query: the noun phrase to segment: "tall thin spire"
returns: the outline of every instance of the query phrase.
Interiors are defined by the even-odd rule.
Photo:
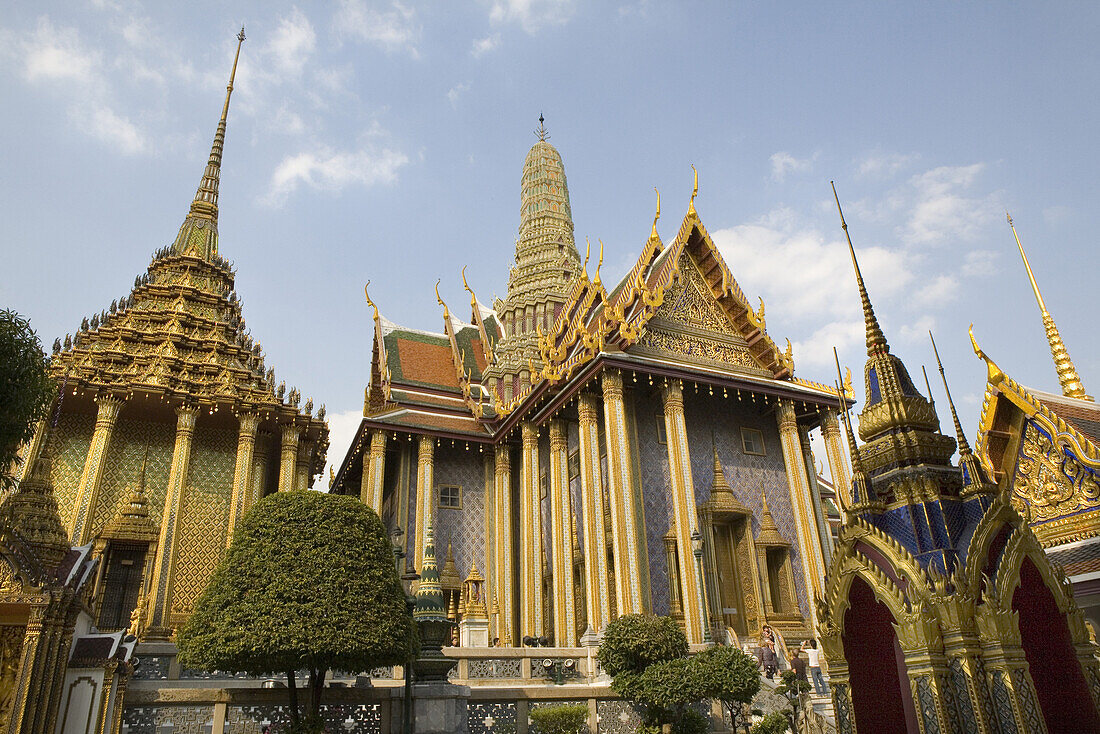
[[[243,26],[237,37],[238,42],[223,107],[206,166],[186,218],[172,247],[172,251],[177,254],[193,254],[205,259],[210,259],[217,255],[218,191],[228,111],[241,47],[246,37]]]
[[[985,472],[978,459],[973,453],[965,435],[956,411],[946,378],[944,369],[931,331],[928,331],[954,423],[959,453],[959,464],[963,478],[963,495],[985,491],[993,491],[993,487],[989,482]]]
[[[1014,236],[1039,308],[1059,380],[1064,396],[1092,401],[1092,397],[1087,395],[1071,358],[1054,321],[1047,309],[1026,255],[1014,226],[1011,216],[1006,211],[1006,217]]]
[[[944,386],[955,428],[960,457],[964,457],[972,454],[971,449],[968,443],[956,411],[946,378],[945,373],[932,332],[929,330],[929,335],[933,348],[939,372]],[[928,392],[931,394],[930,387]]]
[[[855,438],[851,423],[851,419],[841,386],[842,377],[837,350],[834,346],[834,354],[839,380],[836,385],[840,411],[841,421],[844,426],[849,449],[852,468],[852,478],[851,482],[852,504],[851,508],[846,508],[854,512],[868,508],[874,498],[869,477],[864,469]]]
[[[831,184],[841,221],[842,228],[845,234],[852,262],[856,277],[865,319],[867,348],[869,354],[878,351],[889,352],[889,346],[878,322],[868,295],[844,217],[834,183],[831,180]]]

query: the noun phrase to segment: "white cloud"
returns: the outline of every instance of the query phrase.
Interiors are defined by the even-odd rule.
[[[817,380],[830,384],[834,381],[835,365],[833,348],[839,354],[842,365],[847,365],[845,355],[853,351],[864,342],[865,336],[864,324],[861,318],[839,321],[833,321],[825,324],[816,330],[804,340],[793,340],[792,344],[796,370],[800,371],[806,367],[811,368],[810,373],[816,376]]]
[[[876,152],[868,155],[859,162],[857,172],[860,177],[871,178],[887,178],[895,175],[903,169],[908,167],[920,157],[915,154],[905,154]]]
[[[120,116],[108,107],[94,104],[88,109],[74,107],[73,112],[95,137],[126,154],[137,154],[146,152],[151,146],[145,133],[129,120]]]
[[[266,50],[279,73],[298,77],[316,48],[316,35],[310,20],[299,10],[295,7],[289,16],[280,18],[279,23],[266,46]]]
[[[902,324],[898,331],[900,340],[916,344],[921,344],[928,345],[930,351],[930,342],[927,335],[935,330],[935,318],[929,315],[923,315],[914,322],[910,324]],[[910,373],[915,377],[917,372]],[[913,364],[911,368],[916,367]]]
[[[967,252],[961,270],[962,274],[968,277],[987,276],[997,271],[996,264],[999,256],[996,252],[988,250],[975,250]]]
[[[783,182],[787,175],[791,173],[806,173],[812,170],[813,164],[817,157],[816,153],[809,158],[800,159],[785,151],[780,151],[773,154],[770,158],[772,169],[772,179],[777,182]]]
[[[355,184],[364,186],[393,183],[397,177],[398,170],[408,163],[408,157],[402,152],[365,142],[355,150],[337,151],[325,146],[287,156],[280,162],[273,173],[269,190],[263,201],[270,206],[279,206],[303,184],[317,190],[328,191],[338,191]]]
[[[48,81],[71,81],[86,85],[99,83],[102,60],[99,54],[85,47],[74,28],[57,28],[46,16],[38,20],[37,28],[24,44],[26,79],[31,82]]]
[[[469,83],[463,82],[451,88],[447,93],[447,97],[452,106],[456,106],[459,98],[465,91],[469,90],[470,86]]]
[[[476,58],[477,58],[493,50],[499,46],[501,38],[500,33],[493,33],[484,38],[475,40],[473,43],[471,53]]]
[[[421,32],[414,10],[398,2],[393,2],[384,9],[375,8],[365,0],[342,0],[340,7],[334,18],[337,33],[378,46],[388,51],[407,50],[414,58],[418,55],[416,44],[419,40]]]
[[[908,182],[913,202],[910,218],[901,233],[906,242],[917,244],[936,244],[976,239],[985,227],[994,220],[999,209],[997,193],[976,197],[969,194],[977,178],[985,170],[985,163],[977,163],[965,166],[942,166],[914,176]]]
[[[575,0],[493,0],[489,13],[490,22],[494,24],[517,23],[529,34],[534,34],[545,26],[562,25],[568,22],[575,10]]]
[[[953,301],[957,297],[960,284],[958,278],[953,275],[941,274],[928,279],[915,293],[913,299],[913,305],[921,307],[933,307]]]

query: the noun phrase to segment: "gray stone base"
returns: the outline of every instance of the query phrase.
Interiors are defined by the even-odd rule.
[[[468,703],[470,695],[470,687],[440,682],[413,684],[413,731],[417,734],[450,734],[467,731]]]

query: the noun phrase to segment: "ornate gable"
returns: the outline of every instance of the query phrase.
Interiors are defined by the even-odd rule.
[[[682,251],[677,266],[678,277],[667,293],[662,304],[647,322],[641,335],[627,351],[658,356],[673,356],[694,361],[718,362],[724,366],[748,370],[770,376],[770,372],[753,357],[743,336],[717,301],[688,253]]]

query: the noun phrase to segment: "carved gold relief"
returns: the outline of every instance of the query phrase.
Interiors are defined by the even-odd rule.
[[[1028,421],[1017,464],[1013,490],[1014,504],[1029,511],[1033,522],[1040,522],[1066,515],[1084,508],[1095,507],[1100,496],[1100,485],[1095,474],[1080,463],[1075,456],[1067,451],[1033,423]]]
[[[22,626],[14,626],[6,625],[0,627],[0,732],[6,731],[16,690],[19,670],[19,665],[26,628]]]

